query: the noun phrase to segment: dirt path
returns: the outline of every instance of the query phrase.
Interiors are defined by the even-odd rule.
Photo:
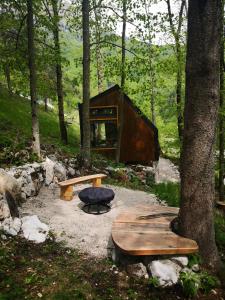
[[[136,191],[114,186],[107,186],[113,189],[116,195],[114,200],[112,203],[112,209],[107,213],[100,215],[93,215],[83,212],[81,208],[82,204],[77,195],[80,190],[88,186],[89,185],[80,185],[75,188],[75,195],[72,201],[63,201],[59,199],[59,188],[52,190],[48,188],[43,188],[37,197],[30,198],[22,207],[22,211],[23,215],[30,215],[37,214],[41,221],[42,221],[49,225],[58,240],[62,241],[66,241],[67,245],[78,249],[82,252],[88,253],[92,256],[99,257],[107,257],[112,246],[111,239],[111,227],[113,221],[119,213],[127,209],[127,208],[136,206],[139,204],[147,204],[151,205],[158,204],[155,195],[146,193],[141,191]]]

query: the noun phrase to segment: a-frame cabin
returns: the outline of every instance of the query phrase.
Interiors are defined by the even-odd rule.
[[[91,135],[91,150],[102,154],[112,159],[116,159],[120,162],[127,163],[150,165],[159,159],[159,155],[160,149],[158,139],[158,130],[150,120],[135,106],[127,95],[123,93],[118,85],[116,85],[90,99],[90,113]],[[82,104],[79,105],[80,122],[80,126],[81,138],[82,136]]]

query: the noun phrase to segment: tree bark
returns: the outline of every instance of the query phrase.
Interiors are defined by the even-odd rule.
[[[123,0],[123,17],[122,34],[122,50],[121,67],[121,86],[122,90],[124,90],[125,82],[126,73],[125,69],[125,65],[126,55],[125,57],[126,51],[126,26],[127,8],[127,0]]]
[[[126,73],[125,68],[126,56],[126,27],[127,7],[127,0],[123,0],[123,16],[122,35],[122,41],[121,60],[121,91],[120,96],[119,115],[118,134],[118,138],[116,156],[116,161],[118,164],[120,160],[121,144],[123,127],[124,119],[124,93],[125,81]]]
[[[59,38],[59,19],[58,4],[58,0],[52,0],[52,5],[54,18],[53,21],[54,25],[53,30],[54,40],[56,55],[57,62],[56,65],[56,81],[57,87],[58,107],[58,111],[59,123],[61,139],[64,144],[68,143],[67,131],[65,122],[64,111],[64,105],[63,84],[62,68],[61,61],[61,50]]]
[[[220,37],[220,0],[210,0],[206,1],[198,0],[189,0],[188,23],[187,53],[186,68],[186,94],[184,116],[184,127],[183,144],[181,158],[181,206],[179,215],[180,233],[184,236],[196,240],[199,246],[200,253],[206,266],[215,270],[220,267],[220,261],[215,241],[215,237],[213,215],[213,208],[215,199],[214,186],[214,148],[219,101]]]
[[[95,50],[97,67],[97,71],[98,87],[98,92],[100,93],[104,91],[103,80],[103,61],[101,53],[100,45],[101,37],[100,27],[101,25],[99,20],[101,17],[100,13],[98,12],[97,7],[96,1],[93,1],[94,6],[95,24],[95,33],[96,45]]]
[[[83,41],[83,106],[82,110],[83,132],[83,137],[82,154],[84,165],[88,167],[90,164],[90,122],[89,113],[90,91],[90,41],[89,18],[89,0],[83,0],[82,3],[82,11]]]
[[[37,104],[36,89],[36,72],[35,57],[34,36],[34,30],[33,9],[33,1],[31,0],[27,0],[27,23],[28,45],[28,60],[30,76],[29,75],[30,87],[31,106],[32,126],[32,148],[34,153],[39,157],[40,157],[40,142],[39,131],[38,110]]]
[[[48,99],[46,96],[44,99],[44,104],[45,112],[48,112]]]
[[[221,16],[220,21],[221,30],[220,49],[220,103],[219,122],[219,200],[221,201],[225,201],[224,196],[224,114],[224,63],[224,0],[221,0],[222,4]]]

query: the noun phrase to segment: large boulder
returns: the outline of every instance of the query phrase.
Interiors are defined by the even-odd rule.
[[[45,171],[45,183],[47,186],[51,184],[53,182],[54,178],[54,170],[55,162],[47,157],[46,156],[46,160],[42,163],[42,165]]]
[[[21,187],[16,179],[12,176],[2,169],[0,169],[0,194],[5,194],[6,191],[10,192],[14,198],[19,199],[21,194]]]
[[[4,199],[0,200],[0,221],[4,220],[5,219],[10,217],[10,211],[6,200],[3,198]]]
[[[5,220],[1,223],[0,224],[0,229],[5,233],[9,235],[16,236],[19,232],[21,228],[21,220],[19,218],[15,218],[13,219],[11,217],[4,219]]]
[[[32,241],[36,243],[41,243],[45,241],[47,237],[49,232],[49,228],[46,224],[42,223],[36,215],[32,215],[34,216],[27,216],[22,218],[22,229],[24,237],[28,240]]]
[[[183,269],[182,262],[168,259],[163,259],[165,260],[158,260],[152,261],[149,265],[149,269],[152,276],[157,278],[159,282],[159,285],[163,287],[170,286],[171,286],[177,283],[179,279],[179,275],[182,269]]]
[[[67,172],[65,167],[59,162],[57,162],[56,164],[55,162],[54,169],[54,175],[60,183],[61,180],[62,181],[66,180],[67,176]]]

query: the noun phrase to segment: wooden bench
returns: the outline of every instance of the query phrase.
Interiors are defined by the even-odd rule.
[[[178,213],[179,209],[174,207],[154,206],[140,206],[131,209],[119,215],[118,216],[113,223],[112,230],[112,238],[116,246],[123,252],[132,255],[136,255],[140,256],[145,255],[161,255],[194,253],[198,251],[198,246],[196,242],[190,239],[184,238],[171,231],[170,226],[170,222],[175,218]]]
[[[60,187],[60,199],[68,201],[72,200],[73,196],[73,186],[76,184],[88,181],[92,181],[92,183],[93,187],[97,187],[101,186],[101,180],[106,177],[108,177],[104,174],[97,174],[93,175],[85,176],[75,178],[60,182],[58,184]]]

